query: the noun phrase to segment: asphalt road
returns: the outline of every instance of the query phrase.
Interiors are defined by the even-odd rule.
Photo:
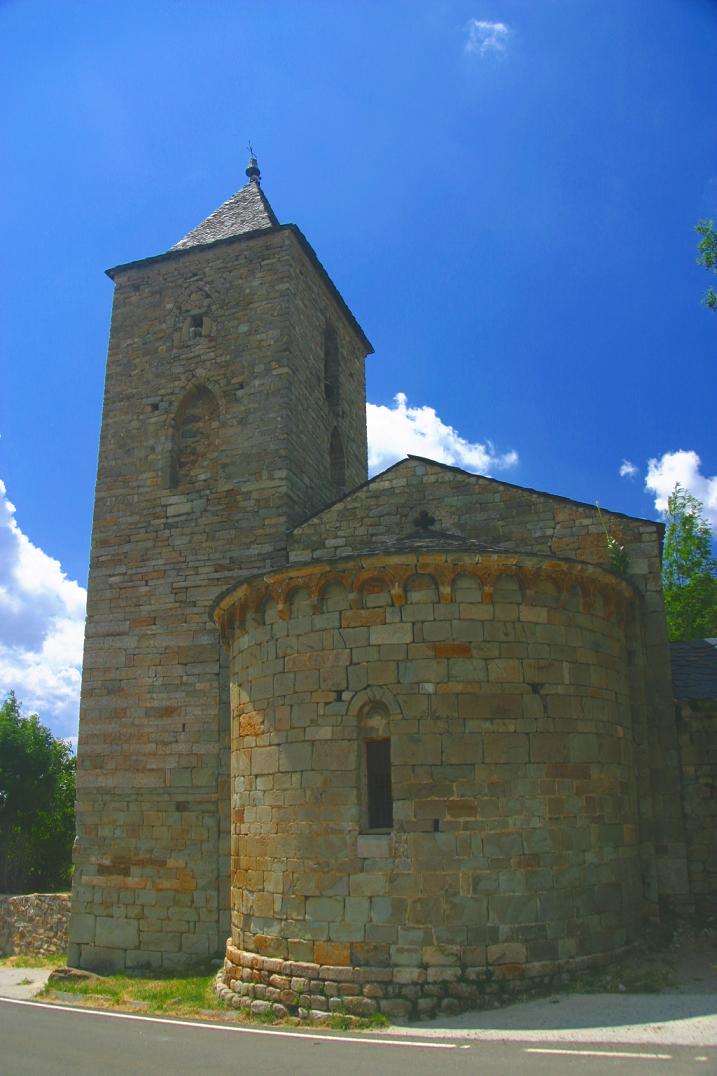
[[[284,1072],[296,1076],[389,1072],[398,1076],[452,1076],[512,1076],[519,1069],[522,1076],[559,1076],[563,1073],[584,1076],[602,1076],[606,1073],[663,1073],[668,1076],[717,1075],[717,1048],[687,1046],[651,1047],[643,1045],[498,1041],[394,1036],[391,1032],[359,1035],[226,1026],[77,1009],[25,1001],[0,999],[0,1076],[91,1076],[126,1076],[130,1074],[202,1074],[213,1070],[225,1076],[251,1071]]]

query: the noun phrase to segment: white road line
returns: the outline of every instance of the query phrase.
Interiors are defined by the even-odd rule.
[[[672,1060],[672,1055],[666,1054],[600,1050],[574,1049],[544,1048],[526,1048],[524,1052],[540,1054],[553,1054],[575,1056],[587,1056],[626,1059],[659,1060]]]
[[[298,1032],[262,1028],[221,1025],[170,1018],[143,1016],[127,1013],[96,1010],[87,1008],[0,997],[0,1002],[24,1006],[76,1013],[86,1015],[188,1027],[202,1030],[285,1037],[310,1041],[330,1041],[334,1042],[420,1048],[451,1049],[470,1049],[468,1045],[452,1043],[332,1035],[321,1032]]]

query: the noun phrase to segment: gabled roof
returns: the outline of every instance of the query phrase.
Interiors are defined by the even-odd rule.
[[[670,644],[674,698],[678,701],[717,699],[717,637]]]
[[[249,182],[170,249],[170,251],[178,251],[249,233],[277,227],[279,223],[267,199],[258,183],[254,179]]]
[[[543,491],[509,482],[486,475],[468,471],[457,466],[411,453],[377,474],[369,478],[291,528],[290,533],[298,531],[305,525],[343,502],[348,501],[361,491],[379,482],[392,471],[412,462],[417,462],[473,479],[480,480],[552,500],[585,508],[597,512],[597,504],[581,501],[561,495]],[[650,524],[663,536],[665,528],[664,523],[607,509],[602,509],[604,514],[637,522]]]

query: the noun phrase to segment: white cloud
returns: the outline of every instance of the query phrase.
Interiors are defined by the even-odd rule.
[[[668,498],[677,483],[703,503],[705,516],[713,527],[717,527],[717,476],[707,477],[701,473],[701,459],[695,451],[680,450],[666,453],[658,459],[649,459],[645,488],[655,494],[655,507],[662,512],[666,511]]]
[[[59,562],[34,545],[19,527],[15,518],[15,506],[7,499],[5,484],[0,480],[0,693],[4,697],[8,690],[14,689],[26,712],[38,712],[42,721],[57,735],[73,739],[77,730],[86,593],[78,583],[67,578]]]
[[[452,427],[445,424],[430,406],[409,407],[405,393],[398,393],[394,398],[394,406],[367,404],[367,419],[370,473],[375,474],[409,454],[419,455],[474,472],[488,474],[493,470],[513,467],[518,461],[518,454],[512,451],[499,455],[491,443],[469,442]]]
[[[633,463],[627,459],[623,459],[619,471],[620,477],[627,477],[631,479],[635,478],[639,472],[638,467]]]
[[[468,53],[476,53],[482,56],[492,53],[500,54],[506,52],[507,42],[511,32],[510,28],[504,22],[494,22],[472,18],[467,23],[467,37],[464,50]]]

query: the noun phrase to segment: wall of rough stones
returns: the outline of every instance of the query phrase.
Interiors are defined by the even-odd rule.
[[[66,953],[68,944],[68,929],[70,913],[70,894],[64,893],[0,895],[0,955],[24,955],[47,956]]]
[[[606,958],[635,939],[642,917],[654,910],[654,866],[648,798],[642,801],[639,777],[647,768],[644,698],[630,670],[641,648],[637,591],[598,567],[529,555],[417,551],[342,559],[278,571],[239,588],[220,602],[216,616],[231,647],[232,751],[232,931],[223,980],[245,1007],[268,1004],[291,1009],[406,1015],[475,1004],[485,993],[552,976]],[[373,735],[390,736],[394,823],[391,832],[368,832],[365,807],[364,741]]]
[[[681,701],[677,707],[677,722],[681,759],[683,801],[691,888],[696,912],[701,915],[714,915],[717,910],[717,699]]]
[[[207,617],[211,601],[240,574],[285,560],[286,528],[336,497],[330,478],[329,443],[337,421],[353,447],[347,454],[347,481],[353,485],[365,478],[366,443],[362,360],[367,346],[293,230],[278,228],[113,269],[116,288],[108,360],[93,531],[78,754],[77,843],[70,962],[93,969],[190,965],[222,949],[229,926],[228,804],[229,722],[226,669],[216,630]],[[336,323],[342,362],[342,413],[338,420],[324,394],[323,341],[326,322]],[[311,308],[312,318],[298,321],[297,304]]]

